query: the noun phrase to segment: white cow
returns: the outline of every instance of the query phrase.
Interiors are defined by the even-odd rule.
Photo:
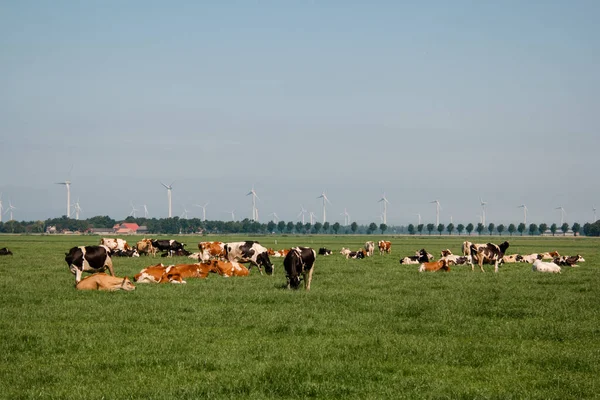
[[[366,252],[366,256],[373,256],[374,252],[374,242],[372,241],[367,241],[364,247]]]
[[[557,273],[561,273],[561,267],[556,264],[552,262],[544,262],[540,260],[537,260],[533,262],[532,271],[537,272]]]

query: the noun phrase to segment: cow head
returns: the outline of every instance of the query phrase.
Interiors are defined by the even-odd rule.
[[[509,246],[509,242],[507,241],[505,241],[499,245],[499,248],[502,254],[503,255],[506,251]]]
[[[273,265],[270,261],[268,254],[268,252],[264,252],[257,255],[256,261],[259,266],[264,266],[265,270],[265,271],[268,275],[272,275],[274,271]]]
[[[452,253],[449,249],[446,249],[441,251],[441,257],[445,257],[453,254]]]
[[[132,291],[136,289],[136,288],[128,278],[129,277],[124,277],[123,281],[121,283],[119,288],[122,290],[128,291]]]
[[[517,254],[515,258],[515,261],[518,262],[522,262],[523,260],[523,256],[519,254]]]

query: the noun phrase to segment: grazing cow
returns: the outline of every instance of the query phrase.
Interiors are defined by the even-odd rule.
[[[225,243],[217,241],[211,242],[201,242],[197,245],[202,255],[202,260],[207,261],[211,259],[225,259]]]
[[[538,259],[533,262],[532,271],[535,272],[561,273],[561,267],[556,264],[553,262],[544,262],[539,259]]]
[[[0,256],[11,255],[13,255],[13,253],[7,248],[5,247],[0,249]]]
[[[512,255],[506,255],[502,258],[502,262],[505,263],[513,263],[522,262],[520,261],[524,258],[520,255],[518,254],[514,254]]]
[[[369,256],[373,256],[374,252],[374,246],[375,246],[373,241],[367,241],[365,244],[364,248],[366,253],[365,255],[371,257]]]
[[[151,242],[153,247],[160,251],[165,251],[166,253],[162,256],[172,256],[174,252],[180,250],[184,250],[185,244],[179,242],[175,240],[155,240],[153,238]]]
[[[391,254],[391,242],[389,241],[385,241],[381,240],[378,242],[378,246],[380,253],[380,255],[383,255],[385,253]]]
[[[542,257],[542,260],[547,259],[551,259],[552,261],[555,257],[556,258],[560,257],[560,254],[556,251],[550,251],[552,252],[547,252],[541,253]]]
[[[300,284],[300,274],[303,277],[305,290],[310,290],[310,288],[316,255],[315,251],[311,248],[305,247],[297,247],[292,248],[284,260],[284,267],[286,272],[287,284],[288,289],[297,289]]]
[[[76,284],[76,290],[92,290],[115,291],[119,290],[132,291],[137,289],[127,277],[122,278],[108,275],[104,273],[97,273],[84,278]]]
[[[132,248],[128,250],[120,250],[118,249],[113,251],[112,256],[121,257],[138,257],[140,256],[137,250],[137,249]]]
[[[139,254],[144,254],[149,255],[147,254],[152,254],[153,258],[156,254],[157,250],[152,244],[152,239],[142,239],[136,243],[136,248]]]
[[[80,281],[83,272],[101,272],[108,269],[111,275],[114,276],[113,264],[110,255],[110,250],[105,246],[102,245],[98,246],[81,246],[71,248],[68,253],[65,253],[65,260],[75,277],[76,283]]]
[[[268,275],[272,275],[274,271],[273,265],[270,260],[267,249],[256,241],[247,241],[243,242],[238,242],[228,243],[225,245],[226,253],[226,257],[228,261],[248,262],[250,263],[249,270],[253,266],[257,266],[261,275],[262,275],[262,267],[265,266],[265,271]]]
[[[111,253],[111,254],[116,250],[128,250],[132,248],[127,244],[126,240],[119,238],[102,238],[100,242],[100,246],[101,245],[107,246]]]
[[[534,254],[524,255],[520,258],[519,262],[528,263],[532,263],[537,260],[541,260],[543,255],[535,253]]]
[[[476,248],[476,244],[471,244],[471,255],[472,261],[476,260],[482,272],[485,272],[483,268],[483,263],[490,264],[494,264],[494,272],[498,273],[498,267],[501,262],[502,264],[502,259],[506,250],[509,246],[509,242],[506,241],[498,245],[489,242],[485,247]],[[474,270],[474,266],[472,262],[471,264],[473,272]]]
[[[426,271],[431,272],[435,272],[441,270],[445,270],[443,271],[449,272],[450,270],[448,263],[445,259],[441,259],[437,261],[422,263],[419,268],[418,272],[424,272]]]
[[[224,277],[241,276],[249,276],[249,270],[243,265],[239,263],[220,260],[211,260],[210,263],[212,269],[211,271],[216,273]]]
[[[585,260],[581,255],[578,255],[574,256],[564,256],[558,257],[553,260],[554,263],[562,266],[566,266],[575,267],[577,262],[585,262]]]
[[[321,255],[327,256],[332,254],[332,250],[331,250],[324,248],[319,248],[318,254]]]

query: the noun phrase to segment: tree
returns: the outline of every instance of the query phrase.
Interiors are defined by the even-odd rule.
[[[547,224],[543,223],[542,222],[539,226],[539,230],[540,234],[544,234],[548,228]]]
[[[516,226],[512,223],[508,225],[508,231],[510,234],[512,236],[516,230]]]
[[[280,233],[283,233],[285,229],[286,224],[285,221],[279,221],[277,225],[277,227]]]
[[[379,230],[380,228],[382,234],[384,234],[384,233],[388,228],[387,224],[383,223],[381,223],[379,227]]]
[[[440,237],[445,228],[444,224],[439,224],[437,227],[437,229],[439,233]]]
[[[525,223],[520,223],[517,228],[517,230],[521,235],[522,237],[525,230],[526,230],[526,226]]]
[[[558,228],[557,229],[557,224],[555,223],[553,223],[550,228],[550,230],[553,236],[555,236],[555,234]]]
[[[304,224],[300,221],[298,221],[295,225],[295,229],[296,233],[300,234],[301,233],[305,232]],[[309,223],[308,229],[310,229],[310,225]]]
[[[466,230],[469,236],[470,236],[474,228],[473,224],[471,223],[470,223],[466,226]]]
[[[502,232],[505,230],[505,226],[503,224],[499,224],[496,228],[500,236],[501,234],[502,236]]]
[[[580,224],[576,222],[577,223],[574,223],[571,229],[576,236],[579,235],[581,228]]]
[[[431,235],[431,232],[434,230],[435,226],[433,223],[431,223],[427,224],[427,228],[426,226],[428,233],[429,231],[429,235]]]
[[[535,233],[538,229],[537,225],[533,223],[529,225],[529,233],[530,235],[534,235]]]
[[[286,229],[288,233],[292,233],[292,232],[294,229],[294,223],[291,221],[289,221],[286,226],[287,229]]]
[[[419,233],[419,235],[421,235],[424,228],[424,225],[422,224],[418,224],[417,229],[417,230]]]
[[[373,222],[371,223],[370,223],[367,230],[367,234],[371,234],[377,230],[377,225]]]
[[[276,226],[277,226],[274,221],[269,221],[267,224],[267,228],[269,233],[275,232],[274,231]]]
[[[462,224],[458,224],[457,226],[457,230],[460,236],[461,234],[462,236],[462,232],[465,230],[465,226]]]
[[[583,227],[583,233],[587,236],[592,236],[591,234],[592,228],[592,224],[590,223],[585,223]]]
[[[568,222],[567,224],[566,222],[561,225],[561,231],[563,232],[563,236],[566,236],[567,231],[568,233],[569,227]]]
[[[493,234],[495,228],[495,224],[494,223],[490,223],[488,226],[488,233],[489,231],[490,235],[494,235]]]
[[[479,235],[481,235],[485,228],[483,224],[482,223],[478,223],[476,230],[477,231]]]
[[[414,235],[415,233],[415,227],[412,223],[410,224],[409,224],[407,228],[410,235]]]
[[[355,222],[353,222],[350,227],[352,232],[355,233],[356,233],[356,232],[358,228],[358,224]]]
[[[446,228],[450,236],[451,234],[452,236],[452,232],[454,229],[454,225],[455,224],[451,223],[449,224],[448,224],[447,228]]]
[[[333,230],[336,235],[337,235],[339,230],[341,226],[339,222],[335,222],[332,227]]]
[[[303,229],[304,229],[304,233],[309,233],[311,228],[311,226],[310,222],[308,222],[304,224]]]
[[[327,233],[328,232],[330,228],[330,224],[329,222],[325,222],[324,224],[323,222],[323,229],[324,233]]]
[[[323,227],[323,224],[320,222],[316,222],[314,225],[314,230],[316,234],[320,234],[319,233]]]

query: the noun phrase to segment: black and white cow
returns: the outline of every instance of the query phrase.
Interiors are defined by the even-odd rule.
[[[163,256],[171,256],[175,254],[179,250],[184,250],[185,244],[179,242],[175,240],[157,240],[153,239],[151,242],[153,247],[160,251],[164,251],[168,252]]]
[[[325,248],[320,248],[318,252],[319,255],[326,255],[324,256],[331,255],[333,251]]]
[[[0,249],[0,256],[11,255],[13,255],[13,253],[7,248],[5,247]]]
[[[404,264],[408,265],[413,264],[419,264],[429,262],[433,259],[433,256],[424,249],[421,249],[415,253],[415,256],[410,256],[400,259],[400,264]]]
[[[290,250],[284,260],[284,267],[286,272],[287,284],[288,289],[298,289],[300,282],[300,276],[301,274],[304,281],[305,290],[310,290],[310,288],[316,255],[315,251],[311,248],[305,247],[295,247]]]
[[[586,260],[579,254],[575,256],[563,256],[554,258],[553,261],[556,264],[562,266],[568,266],[572,267],[576,266],[577,261],[578,262],[583,262]]]
[[[139,257],[140,255],[137,250],[136,248],[131,248],[127,250],[120,250],[118,249],[113,251],[112,254],[113,257]]]
[[[509,242],[506,241],[498,245],[491,243],[487,243],[485,246],[477,248],[477,244],[471,244],[470,250],[472,261],[472,271],[474,271],[474,264],[476,260],[482,272],[485,272],[483,268],[483,263],[490,264],[494,264],[494,271],[498,273],[498,267],[500,263],[503,263],[503,258],[505,252],[509,246]]]
[[[88,272],[92,273],[97,272],[101,272],[108,269],[111,275],[114,276],[113,266],[109,248],[103,245],[96,246],[81,246],[71,248],[69,252],[64,254],[66,255],[65,260],[74,276],[77,284],[80,280],[83,272]]]
[[[274,271],[273,265],[269,258],[268,249],[261,245],[256,241],[246,241],[244,242],[234,242],[225,244],[225,251],[227,260],[231,261],[235,261],[243,263],[248,262],[250,263],[249,270],[253,266],[257,266],[262,276],[262,267],[265,266],[265,271],[268,275],[272,275]]]

